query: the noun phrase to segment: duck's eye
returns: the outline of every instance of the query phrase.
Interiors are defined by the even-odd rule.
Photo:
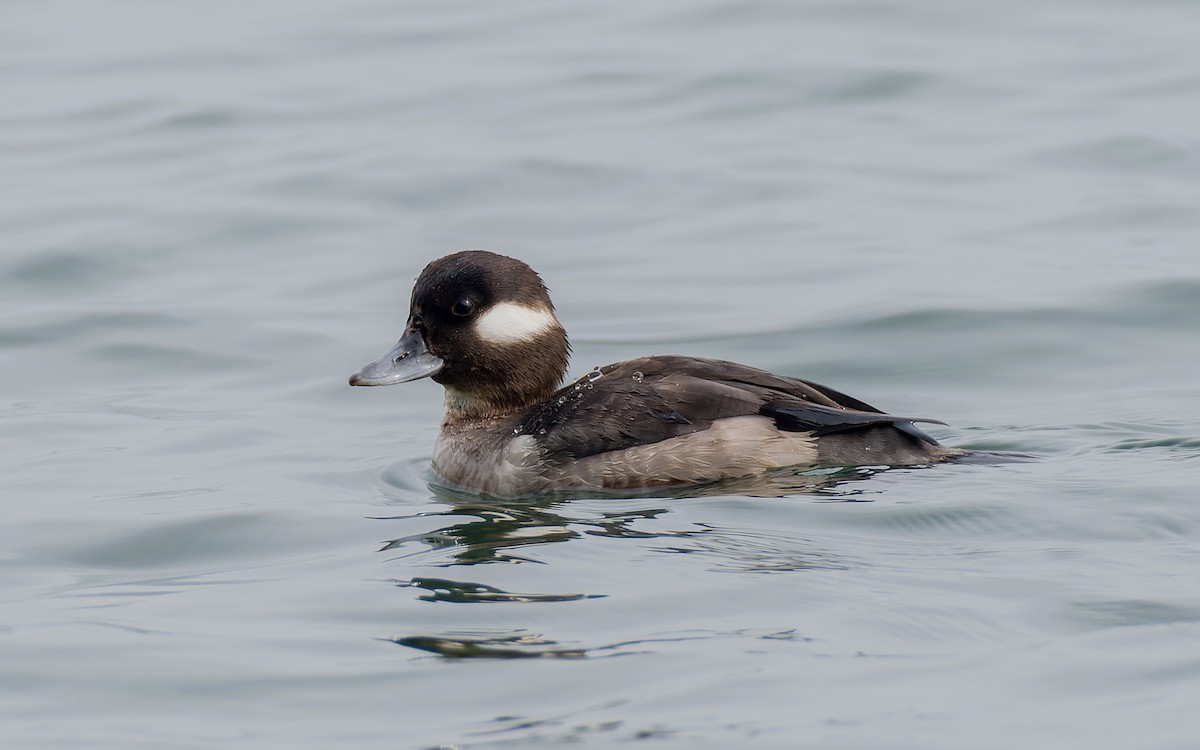
[[[462,298],[455,303],[451,308],[452,314],[459,317],[469,317],[475,310],[475,304],[470,298]]]

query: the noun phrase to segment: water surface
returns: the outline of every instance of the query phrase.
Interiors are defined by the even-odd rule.
[[[102,5],[10,3],[0,24],[0,174],[0,473],[5,513],[0,532],[0,725],[6,746],[28,748],[392,747],[947,748],[1195,746],[1200,688],[1199,499],[1200,144],[1194,126],[1200,113],[1200,7],[1182,2],[675,2],[636,6],[339,2],[151,4],[120,0]],[[498,503],[429,488],[428,464],[441,406],[436,384],[351,390],[344,378],[398,337],[412,279],[431,258],[470,246],[521,256],[545,276],[575,346],[574,371],[653,352],[722,357],[827,383],[888,410],[946,419],[938,439],[973,449],[1033,453],[1033,461],[839,474],[665,496]]]

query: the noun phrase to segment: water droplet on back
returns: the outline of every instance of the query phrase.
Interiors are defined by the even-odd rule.
[[[639,371],[635,371],[632,375],[632,379],[636,382],[641,382],[645,379],[643,373]]]
[[[587,379],[590,382],[594,382],[602,377],[603,377],[603,373],[599,367],[595,367],[592,372],[588,374]]]

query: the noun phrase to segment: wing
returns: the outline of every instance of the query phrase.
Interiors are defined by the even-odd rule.
[[[881,425],[889,425],[923,442],[935,446],[940,445],[937,441],[915,426],[915,422],[946,424],[938,420],[897,416],[876,412],[868,412],[815,405],[797,405],[776,402],[763,405],[760,413],[773,419],[780,430],[810,432],[818,436]]]
[[[648,372],[638,367],[648,365],[648,360],[633,360],[601,368],[576,382],[566,386],[532,412],[517,429],[520,433],[535,436],[547,456],[554,459],[579,458],[656,442],[704,429],[712,422],[697,423],[676,410],[656,388],[662,373],[652,369]]]
[[[519,429],[523,434],[535,435],[549,457],[578,458],[648,444],[707,429],[715,420],[738,416],[759,415],[772,419],[779,430],[823,435],[886,425],[933,446],[938,442],[914,426],[914,421],[937,421],[887,415],[867,404],[825,386],[726,361],[673,356],[641,358],[607,366],[562,389],[526,419]]]

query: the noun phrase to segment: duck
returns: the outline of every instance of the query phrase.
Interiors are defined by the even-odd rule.
[[[572,347],[541,277],[523,261],[484,250],[465,250],[431,261],[414,282],[405,330],[394,348],[349,376],[352,386],[385,386],[429,378],[443,386],[445,410],[433,450],[432,469],[444,487],[503,499],[563,492],[618,492],[702,485],[782,471],[800,472],[833,467],[930,465],[965,455],[966,451],[941,445],[915,423],[946,424],[935,419],[894,416],[827,386],[729,361],[680,355],[647,356],[598,367],[563,387]]]

